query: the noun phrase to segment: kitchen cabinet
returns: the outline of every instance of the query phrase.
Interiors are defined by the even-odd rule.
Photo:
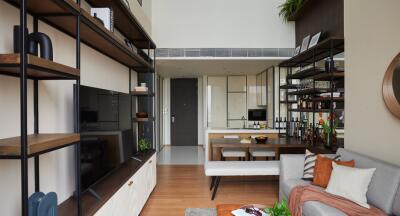
[[[228,93],[228,120],[240,120],[244,117],[246,120],[247,118],[247,98],[246,93]]]
[[[247,77],[245,76],[228,76],[228,92],[246,92],[247,82]]]
[[[207,109],[207,119],[208,127],[215,128],[222,128],[227,126],[227,76],[209,76],[207,80]]]
[[[257,105],[260,106],[267,106],[267,71],[264,71],[256,75],[257,93]]]
[[[139,215],[156,185],[156,153],[148,160],[142,166],[121,188],[95,213],[95,216],[135,216]]]

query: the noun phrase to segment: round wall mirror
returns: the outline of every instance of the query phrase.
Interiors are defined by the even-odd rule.
[[[388,108],[393,114],[399,118],[400,118],[400,52],[392,61],[389,66],[384,77],[383,85],[382,90],[385,103]]]

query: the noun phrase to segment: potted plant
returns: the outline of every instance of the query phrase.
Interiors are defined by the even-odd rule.
[[[269,214],[269,216],[291,216],[291,214],[287,204],[287,202],[284,198],[281,203],[277,202],[276,202],[272,208],[267,208],[266,207],[265,212]]]
[[[338,125],[338,119],[334,113],[331,113],[328,117],[326,121],[321,118],[319,122],[323,129],[323,135],[322,133],[323,138],[322,140],[326,146],[330,146],[332,144],[336,144],[337,140],[337,134],[336,129]],[[333,124],[331,128],[331,120],[332,120]],[[319,116],[322,117],[322,113],[320,113]],[[331,142],[331,137],[332,137],[332,141]]]
[[[146,152],[150,149],[150,145],[149,141],[145,138],[141,138],[143,139],[140,139],[138,145],[140,153],[141,152]]]
[[[280,12],[279,11],[279,16],[283,17],[284,21],[287,22],[288,22],[290,18],[301,6],[303,2],[303,0],[286,0],[284,3],[279,6]]]

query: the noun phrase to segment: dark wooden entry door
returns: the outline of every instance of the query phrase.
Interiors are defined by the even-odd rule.
[[[198,114],[197,79],[186,79],[180,78],[178,79],[171,79],[171,145],[178,146],[194,146],[198,145]]]

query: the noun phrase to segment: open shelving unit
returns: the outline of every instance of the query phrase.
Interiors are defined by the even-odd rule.
[[[138,143],[140,139],[145,139],[149,141],[152,147],[152,148],[156,149],[156,132],[155,127],[156,127],[155,96],[156,89],[155,88],[156,81],[156,77],[154,73],[144,73],[142,74],[138,74],[136,86],[142,83],[147,83],[148,91],[131,91],[131,94],[134,101],[133,104],[135,105],[132,110],[132,122],[136,131],[137,136],[136,138]],[[146,118],[140,118],[136,117],[136,112],[146,112],[149,116]]]
[[[75,145],[75,172],[76,190],[74,196],[68,199],[59,205],[60,215],[87,215],[92,215],[103,204],[96,202],[86,202],[90,198],[85,194],[81,194],[80,162],[79,88],[80,84],[81,42],[129,68],[129,77],[134,70],[139,74],[149,74],[155,80],[155,51],[156,46],[127,6],[120,0],[87,0],[90,5],[97,7],[110,7],[114,11],[115,27],[128,39],[133,43],[137,50],[128,47],[121,36],[109,31],[98,21],[82,8],[80,0],[4,0],[19,9],[20,20],[19,24],[22,29],[27,28],[27,17],[29,13],[33,18],[33,31],[38,32],[39,20],[74,38],[76,49],[76,66],[72,67],[55,62],[40,58],[27,52],[27,36],[24,31],[20,32],[21,53],[0,54],[0,75],[18,77],[20,81],[20,115],[21,129],[20,136],[0,139],[0,159],[17,159],[21,161],[21,216],[28,216],[28,199],[29,195],[28,184],[28,158],[34,158],[34,169],[35,191],[40,192],[39,163],[40,155],[66,147]],[[38,103],[39,97],[39,80],[75,80],[74,95],[74,133],[60,133],[44,134],[39,132],[39,107]],[[33,80],[34,128],[34,134],[28,134],[28,113],[27,109],[28,103],[28,79]],[[152,91],[145,94],[131,92],[132,95],[154,98],[154,84]],[[82,195],[85,202],[86,206],[82,206]],[[149,55],[153,49],[153,58]],[[147,48],[147,53],[141,51]],[[154,118],[152,127],[154,131]],[[129,172],[133,171],[130,167]]]
[[[334,83],[338,81],[343,81],[345,73],[344,70],[339,70],[333,67],[330,67],[328,72],[324,69],[317,67],[317,63],[322,60],[327,59],[334,63],[334,56],[344,52],[344,38],[329,37],[319,43],[313,47],[289,59],[284,61],[279,64],[279,82],[281,79],[281,69],[285,68],[286,76],[286,83],[279,86],[280,95],[283,91],[286,94],[285,99],[280,99],[278,115],[281,119],[281,106],[286,106],[286,127],[284,133],[279,133],[284,136],[290,137],[290,123],[293,113],[299,113],[295,115],[299,117],[302,124],[305,116],[306,115],[312,114],[312,120],[308,119],[312,123],[313,127],[316,127],[315,113],[326,113],[331,114],[337,111],[344,110],[334,107],[334,102],[344,102],[344,97],[334,97],[333,93],[336,89]],[[309,97],[306,101],[312,103],[312,108],[293,107],[303,95]],[[302,89],[299,84],[293,82],[293,80],[305,80],[303,79],[311,80],[312,87]],[[329,88],[320,88],[316,87],[316,81],[329,81]],[[326,109],[324,108],[318,109],[316,104],[320,102],[330,102],[330,108]],[[330,93],[330,96],[326,97],[317,96],[321,93]],[[293,68],[304,68],[295,73]],[[291,96],[296,96],[296,100],[288,98]],[[311,145],[316,146],[313,138]],[[332,143],[328,143],[328,146],[333,147]],[[330,124],[332,126],[333,120],[332,118]],[[332,141],[332,133],[329,140]],[[314,129],[312,135],[314,137]],[[303,141],[303,133],[301,138]]]

